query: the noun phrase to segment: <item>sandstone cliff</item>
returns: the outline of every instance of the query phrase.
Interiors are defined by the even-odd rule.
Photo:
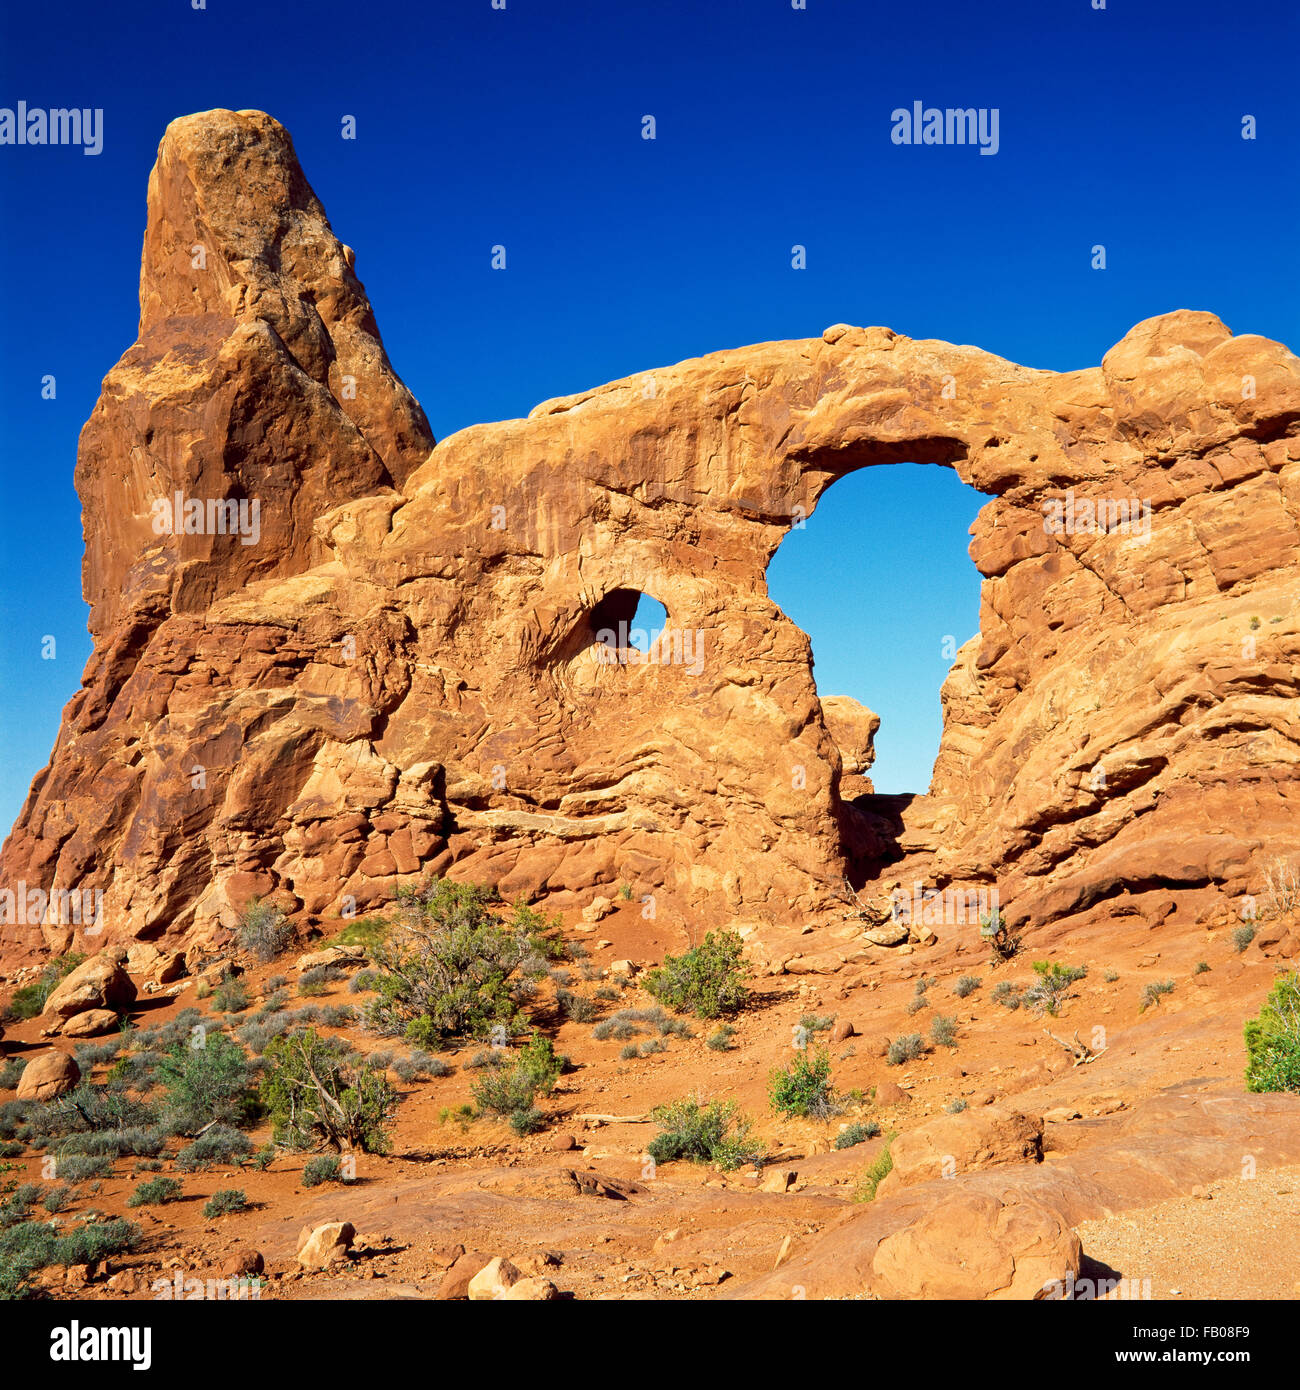
[[[622,881],[683,922],[751,924],[760,942],[808,920],[829,924],[884,880],[996,887],[1012,922],[1066,922],[1089,910],[1214,912],[1260,886],[1265,863],[1294,844],[1300,786],[1295,661],[1300,648],[1300,363],[1282,344],[1231,331],[1210,313],[1181,311],[1140,323],[1094,368],[1062,374],[1018,366],[975,348],[838,324],[817,339],[723,351],[538,405],[526,419],[476,426],[434,445],[421,409],[389,367],[367,298],[277,123],[261,113],[214,111],[169,126],[149,186],[138,341],[107,377],[77,459],[95,652],[3,853],[3,883],[102,889],[109,937],[208,938],[255,892],[317,919],[383,902],[399,882],[432,870],[575,904]],[[980,634],[961,649],[943,690],[944,734],[928,797],[862,796],[875,716],[819,703],[807,639],[768,598],[764,571],[784,533],[845,472],[906,460],[947,466],[988,496],[970,550],[983,579]],[[156,533],[158,498],[258,501],[259,536]],[[619,643],[642,592],[665,604],[671,627],[647,661]],[[40,945],[34,928],[7,925],[6,944]],[[48,925],[46,943],[62,947],[73,933]]]

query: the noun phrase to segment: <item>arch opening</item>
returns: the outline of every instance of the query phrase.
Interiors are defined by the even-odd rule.
[[[941,687],[960,645],[978,632],[981,577],[968,557],[969,527],[989,497],[962,481],[950,467],[931,464],[895,463],[860,468],[836,480],[823,494],[812,514],[786,534],[766,572],[770,597],[811,639],[816,687],[849,771],[841,791],[847,800],[861,794],[907,799],[928,790],[942,734]],[[880,717],[873,740],[864,716],[850,707],[854,701]],[[865,747],[845,748],[843,731],[860,734]],[[833,718],[827,697],[848,697]]]

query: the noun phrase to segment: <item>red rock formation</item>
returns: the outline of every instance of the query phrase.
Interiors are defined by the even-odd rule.
[[[209,112],[169,126],[150,185],[138,342],[108,377],[78,458],[95,652],[3,854],[2,884],[103,888],[109,938],[210,935],[254,892],[316,917],[382,902],[399,882],[432,869],[570,903],[621,880],[690,922],[741,921],[779,939],[782,926],[844,915],[848,891],[895,857],[898,882],[997,886],[1012,921],[1043,925],[1133,892],[1202,910],[1260,884],[1264,862],[1295,842],[1300,501],[1300,362],[1281,344],[1231,332],[1210,313],[1180,311],[1139,324],[1093,369],[1059,374],[1017,366],[977,349],[839,325],[815,339],[720,352],[537,406],[526,419],[473,427],[432,446],[422,412],[388,367],[366,298],[276,122],[258,113]],[[809,641],[766,596],[765,568],[785,532],[845,472],[907,460],[947,465],[991,498],[973,528],[972,557],[984,577],[980,634],[962,648],[943,690],[945,729],[929,796],[847,800],[840,737],[855,777],[869,765],[868,713],[826,712],[812,682]],[[153,534],[150,508],[179,489],[186,497],[259,499],[261,538]],[[620,643],[641,591],[665,604],[671,628],[647,661]],[[1126,501],[1137,509],[1106,534],[1086,525],[1088,508]]]

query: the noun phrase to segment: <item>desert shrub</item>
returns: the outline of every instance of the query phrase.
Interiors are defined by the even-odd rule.
[[[415,1049],[406,1056],[392,1061],[392,1069],[401,1080],[408,1083],[420,1079],[445,1076],[450,1074],[451,1068],[441,1060],[420,1049]],[[372,1053],[371,1064],[375,1065]]]
[[[341,1183],[345,1181],[340,1158],[332,1155],[318,1155],[308,1160],[303,1169],[301,1181],[303,1187],[312,1187],[328,1183]]]
[[[880,1153],[864,1171],[860,1178],[854,1194],[854,1201],[869,1202],[874,1200],[880,1182],[892,1171],[893,1163],[891,1148],[892,1142],[896,1135],[891,1133]]]
[[[507,1048],[495,1048],[477,1050],[464,1064],[465,1069],[476,1070],[488,1067],[497,1067],[505,1065],[508,1059]]]
[[[980,937],[987,942],[991,948],[993,964],[1000,964],[1013,959],[1020,949],[1021,938],[1012,932],[999,908],[980,916]]]
[[[293,930],[282,911],[271,903],[254,898],[240,916],[235,928],[235,936],[239,946],[262,964],[269,963],[285,950],[293,937]]]
[[[722,1024],[709,1035],[706,1040],[706,1045],[710,1050],[719,1051],[726,1051],[732,1048],[732,1040],[737,1029],[727,1024]]]
[[[252,1001],[251,992],[243,980],[232,974],[226,974],[212,991],[211,998],[214,1011],[225,1013],[239,1013],[248,1009]]]
[[[369,968],[365,968],[355,973],[348,982],[349,993],[359,993],[370,992],[376,988],[379,975],[377,971]]]
[[[266,1171],[275,1158],[278,1152],[274,1144],[265,1144],[257,1149],[253,1155],[246,1161],[248,1166],[259,1172]]]
[[[152,1157],[162,1152],[167,1137],[160,1127],[127,1125],[120,1128],[78,1133],[67,1136],[60,1141],[58,1157],[60,1161],[73,1154],[109,1158],[132,1156]]]
[[[383,1071],[355,1058],[340,1040],[323,1038],[311,1029],[272,1040],[264,1053],[269,1067],[260,1084],[260,1095],[272,1121],[275,1141],[297,1149],[357,1149],[373,1153],[386,1153],[391,1145],[385,1128],[399,1100]]]
[[[0,1229],[5,1228],[27,1221],[30,1216],[32,1207],[40,1200],[42,1189],[39,1184],[30,1182],[17,1185],[0,1204]]]
[[[901,1036],[889,1042],[886,1059],[888,1065],[897,1066],[919,1059],[926,1051],[925,1044],[920,1034],[913,1033]]]
[[[537,935],[538,914],[519,904],[511,921],[502,923],[488,909],[496,894],[475,885],[430,878],[419,888],[399,888],[397,913],[384,940],[375,946],[371,957],[379,973],[376,996],[365,1005],[365,1025],[387,1036],[403,1035],[420,1046],[432,1046],[442,1038],[485,1037],[498,1027],[513,1033],[521,1027],[520,1005],[531,995],[537,975],[545,971],[543,953],[554,946]]]
[[[931,1043],[937,1046],[944,1046],[953,1048],[957,1046],[958,1027],[956,1019],[950,1016],[938,1015],[932,1020],[930,1034]]]
[[[132,1208],[153,1205],[160,1205],[178,1199],[182,1193],[182,1183],[174,1177],[160,1176],[140,1182],[133,1191],[127,1201],[127,1207]]]
[[[626,1043],[620,1050],[619,1055],[620,1060],[627,1061],[637,1059],[641,1053],[637,1043]]]
[[[652,1039],[641,1044],[639,1048],[639,1054],[643,1057],[665,1052],[667,1051],[667,1045],[665,1041],[661,1039]]]
[[[222,1033],[200,1035],[203,1046],[175,1045],[159,1065],[158,1074],[164,1090],[162,1103],[164,1122],[174,1134],[191,1134],[215,1119],[234,1126],[246,1122],[256,1113],[248,1060],[239,1044]]]
[[[346,971],[336,964],[327,964],[312,967],[302,972],[299,978],[297,992],[301,997],[317,997],[327,992],[330,985],[346,978]]]
[[[1003,980],[996,985],[993,991],[992,998],[994,1002],[1012,1011],[1019,1009],[1022,1002],[1022,996],[1017,986],[1009,980]]]
[[[1139,1011],[1144,1012],[1150,1006],[1158,1003],[1162,997],[1173,992],[1175,985],[1173,980],[1149,982],[1144,988],[1140,1002]]]
[[[560,968],[555,968],[547,971],[548,977],[557,988],[557,992],[567,986],[571,978],[571,973],[568,969]]]
[[[215,1219],[225,1215],[242,1212],[247,1209],[249,1204],[245,1192],[240,1189],[223,1189],[214,1193],[203,1206],[203,1215],[205,1219]]]
[[[597,1018],[599,1011],[598,1005],[594,999],[562,987],[556,991],[557,1004],[564,1016],[572,1022],[584,1024],[592,1022]]]
[[[32,1276],[46,1267],[96,1263],[110,1256],[134,1249],[140,1240],[140,1228],[122,1218],[87,1223],[62,1233],[51,1223],[27,1222],[0,1233],[0,1300],[25,1298],[33,1292]]]
[[[287,1011],[282,1010],[264,1015],[258,1015],[236,1030],[235,1037],[254,1054],[262,1055],[270,1043],[293,1027],[295,1015]]]
[[[834,1149],[839,1150],[848,1149],[878,1136],[881,1131],[879,1125],[872,1122],[855,1122],[846,1126],[836,1137],[833,1144]]]
[[[1118,972],[1112,970],[1105,971],[1103,978],[1106,983],[1114,983],[1118,981],[1120,977]]]
[[[953,992],[956,997],[963,999],[969,996],[981,987],[981,981],[979,977],[972,975],[964,975],[958,979],[953,988]]]
[[[14,1057],[0,1063],[0,1090],[8,1090],[16,1088],[26,1065],[26,1059]]]
[[[1086,966],[1073,967],[1046,961],[1035,961],[1032,966],[1037,977],[1022,996],[1022,1002],[1031,1007],[1037,1012],[1054,1016],[1058,1013],[1060,1005],[1068,996],[1068,990],[1073,984],[1086,977],[1088,971]]]
[[[800,1019],[798,1026],[802,1033],[809,1036],[819,1032],[828,1031],[833,1027],[835,1019],[833,1015],[804,1014]]]
[[[544,1113],[535,1106],[529,1106],[510,1113],[509,1122],[512,1131],[521,1137],[544,1128],[546,1122]]]
[[[72,952],[49,962],[35,980],[15,991],[0,1014],[0,1021],[24,1021],[36,1017],[42,1012],[49,997],[60,982],[87,958],[83,953]]]
[[[77,1087],[54,1100],[39,1105],[27,1113],[24,1136],[35,1148],[60,1144],[77,1151],[96,1152],[96,1145],[88,1142],[76,1142],[68,1136],[105,1135],[99,1153],[116,1153],[117,1136],[124,1136],[132,1131],[150,1129],[158,1123],[157,1110],[148,1103],[106,1086],[96,1085],[83,1080]]]
[[[651,995],[678,1013],[691,1013],[701,1018],[710,1019],[737,1012],[747,1001],[749,993],[747,982],[750,971],[743,959],[743,943],[738,933],[724,929],[707,933],[702,943],[678,957],[666,956],[662,965],[647,974],[644,986]]]
[[[568,1061],[555,1053],[551,1040],[535,1033],[511,1067],[497,1066],[473,1083],[471,1093],[480,1112],[509,1118],[517,1133],[531,1132],[541,1125],[529,1122],[529,1128],[518,1129],[515,1119],[535,1110],[534,1103],[538,1094],[549,1094]]]
[[[911,999],[908,1003],[905,1010],[908,1015],[913,1015],[928,1006],[928,1001],[924,995],[918,994]]]
[[[1235,951],[1239,954],[1244,952],[1254,940],[1256,935],[1256,929],[1254,925],[1249,923],[1243,923],[1235,928],[1231,934],[1231,938]]]
[[[480,1113],[507,1117],[517,1112],[532,1108],[537,1094],[536,1080],[523,1069],[516,1066],[509,1068],[495,1068],[476,1080],[471,1087],[471,1093]]]
[[[608,985],[601,985],[594,992],[594,998],[603,1001],[617,1001],[621,996],[620,991],[615,987]]]
[[[108,1177],[112,1174],[112,1162],[108,1157],[70,1154],[55,1156],[54,1167],[55,1175],[61,1180],[73,1183]]]
[[[748,1138],[752,1122],[737,1113],[734,1101],[712,1101],[701,1105],[697,1097],[688,1097],[655,1108],[650,1115],[660,1128],[646,1148],[649,1155],[657,1164],[681,1159],[714,1164],[726,1172],[747,1163],[757,1163],[763,1155],[760,1146]]]
[[[20,1141],[12,1140],[0,1141],[0,1159],[12,1159],[20,1156],[26,1151],[26,1145]]]
[[[945,1113],[952,1115],[965,1111],[968,1107],[967,1101],[961,1098],[954,1098],[944,1107]]]
[[[58,1214],[67,1209],[77,1197],[77,1190],[69,1184],[57,1184],[46,1189],[42,1197],[42,1204],[47,1212],[51,1214]]]
[[[787,1067],[774,1069],[769,1075],[768,1096],[772,1111],[789,1117],[808,1118],[824,1121],[840,1111],[830,1081],[831,1062],[827,1051],[821,1050],[814,1055],[802,1050]]]
[[[252,1150],[253,1144],[246,1134],[227,1125],[217,1124],[177,1152],[174,1167],[183,1172],[199,1171],[215,1165],[227,1165],[241,1162]]]
[[[1196,965],[1193,972],[1194,975],[1200,975],[1206,973],[1210,973],[1211,968],[1207,962],[1203,961],[1199,961]]]
[[[1300,870],[1295,863],[1277,857],[1265,872],[1264,913],[1269,918],[1300,909]]]
[[[1293,972],[1277,978],[1259,1015],[1245,1023],[1244,1031],[1248,1058],[1246,1073],[1247,1090],[1253,1092],[1300,1092],[1300,974]]]
[[[122,1046],[121,1038],[112,1038],[99,1042],[81,1044],[74,1050],[74,1057],[82,1073],[88,1073],[94,1066],[112,1062],[117,1056]]]

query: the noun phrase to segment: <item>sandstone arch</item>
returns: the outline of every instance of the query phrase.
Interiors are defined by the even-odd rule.
[[[685,920],[747,922],[762,940],[843,914],[847,848],[863,853],[862,830],[840,796],[841,759],[811,678],[808,640],[767,597],[765,567],[789,525],[847,470],[905,460],[944,463],[989,496],[970,549],[983,581],[980,635],[962,649],[944,687],[944,730],[932,794],[907,806],[896,838],[904,874],[936,883],[998,884],[1013,916],[1041,926],[1132,894],[1175,893],[1192,912],[1252,885],[1265,858],[1294,844],[1300,511],[1300,363],[1283,345],[1231,332],[1210,313],[1180,311],[1138,324],[1095,368],[1061,374],[1018,366],[977,349],[837,324],[819,338],[722,351],[657,371],[652,399],[639,376],[538,405],[527,418],[473,427],[433,445],[422,411],[390,369],[349,250],[336,241],[279,125],[262,113],[214,111],[172,123],[150,180],[139,341],[110,373],[81,444],[76,476],[86,513],[85,583],[96,647],[54,749],[3,849],[4,880],[103,889],[111,936],[207,936],[252,892],[272,892],[311,917],[383,901],[397,882],[430,868],[576,903],[600,886],[627,879]],[[702,634],[702,665],[649,665],[635,683],[584,685],[554,661],[596,597],[620,587],[654,594],[681,628]],[[152,489],[220,497],[239,489],[264,500],[262,543],[218,536],[157,538],[145,524]],[[1046,533],[1041,504],[1068,489],[1085,498],[1134,495],[1151,502],[1152,536]],[[202,277],[181,252],[200,238],[209,249]],[[34,930],[7,925],[7,944],[39,945]]]

